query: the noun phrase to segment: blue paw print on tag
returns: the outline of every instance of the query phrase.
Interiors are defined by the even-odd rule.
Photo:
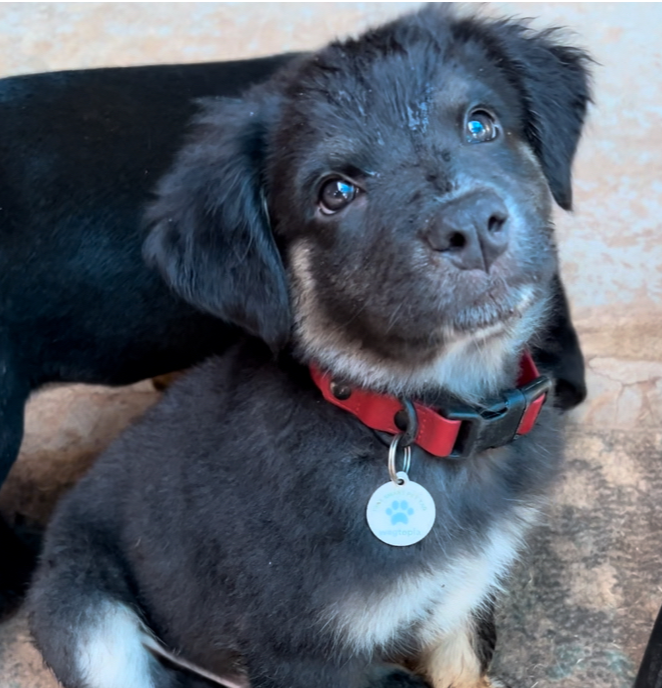
[[[414,509],[410,508],[407,501],[403,500],[399,501],[395,500],[390,508],[387,508],[386,512],[391,518],[391,524],[394,525],[400,524],[407,525],[409,521],[409,517],[414,513]]]

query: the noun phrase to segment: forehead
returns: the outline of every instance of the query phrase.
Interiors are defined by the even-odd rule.
[[[303,67],[290,92],[290,107],[286,116],[289,123],[297,128],[299,137],[335,143],[331,148],[340,156],[345,152],[356,151],[361,142],[382,144],[387,138],[416,138],[416,134],[431,135],[457,122],[471,105],[491,108],[498,117],[511,126],[517,123],[521,106],[516,89],[495,57],[476,40],[454,38],[448,30],[442,37],[421,31],[406,42],[382,36],[382,45],[378,48],[367,39],[352,42],[349,50],[345,43],[332,46],[314,57]]]

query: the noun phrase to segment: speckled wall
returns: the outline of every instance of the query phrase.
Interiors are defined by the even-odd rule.
[[[513,686],[628,686],[655,612],[660,603],[662,535],[662,516],[653,509],[658,499],[662,404],[662,243],[658,237],[662,216],[662,3],[487,3],[484,12],[535,17],[534,26],[565,25],[574,31],[572,39],[595,56],[595,103],[575,166],[575,213],[557,215],[563,271],[589,366],[590,400],[573,415],[568,468],[549,527],[534,546],[539,561],[557,567],[552,583],[566,587],[573,608],[587,610],[572,632],[560,630],[562,614],[544,606],[548,588],[521,578],[519,586],[542,622],[525,632],[511,622],[510,633],[521,649],[531,639],[532,651],[519,649],[523,663],[536,656],[540,671],[526,674],[511,667]],[[118,65],[218,60],[313,48],[334,37],[354,32],[416,6],[409,3],[96,3],[0,3],[0,76],[40,71]],[[75,456],[92,455],[129,420],[157,398],[148,382],[120,392],[76,387],[43,393],[31,403],[22,461],[3,496],[3,507],[38,514],[58,480],[71,480]],[[46,675],[26,677],[34,657],[14,652],[13,633],[22,633],[20,622],[2,632],[8,644],[0,653],[0,686],[48,686]],[[595,522],[602,538],[589,530],[578,536],[575,523],[593,523],[590,518],[611,503],[619,526]],[[56,461],[59,478],[37,477]],[[602,560],[595,559],[596,542],[606,551]],[[550,582],[534,568],[531,576]]]

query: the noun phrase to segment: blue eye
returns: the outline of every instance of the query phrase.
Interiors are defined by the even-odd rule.
[[[334,178],[327,181],[321,188],[319,198],[319,206],[321,211],[327,215],[334,214],[348,205],[355,199],[359,192],[358,187],[340,178]]]
[[[483,110],[475,110],[468,115],[465,127],[466,140],[470,143],[481,143],[491,141],[496,138],[498,131],[495,120],[492,115]]]
[[[483,135],[484,131],[485,131],[485,127],[483,123],[477,120],[471,120],[467,125],[470,133],[472,136],[477,137]]]

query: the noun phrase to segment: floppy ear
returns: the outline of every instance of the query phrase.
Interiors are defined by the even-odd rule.
[[[490,23],[488,43],[499,55],[502,69],[519,90],[524,104],[526,120],[524,124],[527,138],[540,162],[554,198],[561,208],[570,211],[572,204],[571,167],[585,119],[587,107],[591,100],[588,65],[592,61],[587,53],[577,48],[562,45],[555,41],[557,31],[553,29],[537,33],[520,24],[505,21]]]
[[[144,254],[149,264],[156,266],[173,290],[190,303],[261,338],[275,348],[284,344],[289,335],[291,319],[285,271],[271,231],[261,186],[269,113],[277,105],[266,98],[254,97],[250,100],[206,100],[204,113],[196,119],[192,137],[177,157],[171,170],[160,182],[156,191],[157,198],[148,209],[146,215],[149,233],[144,245]]]

